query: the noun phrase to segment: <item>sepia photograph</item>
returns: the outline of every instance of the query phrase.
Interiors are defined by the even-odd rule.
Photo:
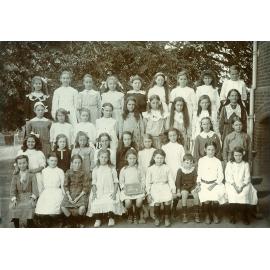
[[[270,45],[270,41],[0,41],[0,48],[0,199],[0,228],[11,228],[134,228],[270,228],[270,222]]]

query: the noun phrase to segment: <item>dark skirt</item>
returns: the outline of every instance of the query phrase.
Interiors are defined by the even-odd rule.
[[[12,205],[12,202],[10,203],[9,208],[9,215],[11,220],[14,219],[33,219],[35,208],[36,205],[35,204],[30,197],[31,195],[31,193],[21,193],[23,194],[19,194],[17,198],[17,204],[14,208]]]
[[[88,201],[88,194],[87,196],[86,194],[82,196],[76,204],[72,204],[69,200],[67,195],[65,195],[63,200],[61,204],[61,207],[72,208],[78,208],[82,206],[85,206],[87,209]]]

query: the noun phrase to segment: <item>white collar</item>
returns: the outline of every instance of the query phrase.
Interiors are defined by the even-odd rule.
[[[29,121],[49,121],[47,118],[43,117],[42,118],[35,117]]]
[[[200,133],[200,136],[205,139],[208,137],[209,138],[214,137],[212,136],[216,133],[215,132],[210,130],[208,133],[207,133],[203,131]]]
[[[194,171],[195,167],[193,167],[190,169],[189,170],[184,168],[182,165],[181,167],[180,167],[183,173],[188,174],[189,174]]]
[[[126,93],[131,94],[141,94],[145,95],[146,94],[145,91],[141,90],[137,91],[133,89],[131,90],[130,90]]]
[[[229,104],[225,106],[226,111],[227,115],[227,119],[228,117],[229,119],[234,112],[237,116],[241,117],[241,108],[239,104],[237,104],[235,109],[232,108],[231,104]]]

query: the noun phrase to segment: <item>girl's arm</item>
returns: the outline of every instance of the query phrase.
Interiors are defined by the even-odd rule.
[[[76,112],[77,120],[79,120],[79,116],[78,105],[78,92],[75,88],[73,95],[73,107],[74,107]]]
[[[69,189],[70,179],[68,171],[65,173],[64,183],[63,188],[64,186],[64,191],[68,196],[69,194]]]
[[[243,181],[244,180],[243,182],[244,186],[248,185],[251,181],[250,168],[248,163],[246,161],[245,166],[244,173],[244,177]]]
[[[55,140],[55,126],[56,125],[52,124],[50,130],[50,141],[53,147]]]
[[[228,158],[229,146],[229,140],[228,136],[226,136],[224,142],[223,147],[223,151],[222,155],[223,159],[224,162],[228,162]]]
[[[16,200],[17,192],[17,183],[16,185],[17,181],[17,175],[13,175],[10,188],[10,193],[11,201],[15,201]]]
[[[92,148],[90,148],[90,154],[89,152],[90,160],[90,169],[92,172],[95,166],[94,155],[94,149]]]
[[[79,115],[80,113],[81,108],[82,110],[82,93],[78,93],[77,106],[76,106],[78,113]]]
[[[147,126],[147,122],[148,122],[147,118],[143,118],[144,128],[144,129],[146,133]]]
[[[55,90],[53,95],[52,104],[52,109],[51,114],[53,119],[55,120],[56,118],[56,112],[58,108],[59,100],[60,97],[59,96],[57,92],[57,90]]]
[[[121,125],[119,125],[119,139],[123,138],[122,137],[123,132],[124,120],[124,119],[119,120],[121,121]]]
[[[215,141],[217,146],[216,153],[216,157],[219,159],[221,159],[222,155],[222,150],[220,140],[217,134],[213,135],[215,136]]]
[[[220,133],[222,136],[223,132],[225,123],[225,107],[223,106],[220,113],[219,128]]]
[[[115,132],[117,137],[119,137],[120,131],[120,127],[121,129],[120,125],[116,119],[116,121],[114,127]]]
[[[178,169],[176,179],[176,185],[177,193],[180,193],[182,181],[182,176],[181,169]]]
[[[46,166],[46,159],[44,154],[42,153],[44,152],[38,151],[39,154],[37,158],[39,162],[39,166],[38,168],[29,170],[29,172],[34,173],[38,173],[42,171]]]
[[[119,183],[121,191],[123,188],[124,190],[125,182],[125,168],[122,168],[120,172],[119,179]]]
[[[31,197],[35,200],[38,198],[39,194],[37,182],[37,181],[36,177],[33,173],[31,181],[32,185],[32,195]]]
[[[242,81],[242,88],[241,99],[244,101],[248,100],[247,99],[247,92],[246,85],[244,81]]]
[[[193,154],[195,160],[197,163],[200,157],[200,144],[198,136],[197,136],[195,140]]]
[[[140,132],[141,134],[140,133],[141,137],[144,135],[145,131],[143,120],[141,115],[140,114],[139,121]]]
[[[214,89],[214,93],[215,105],[216,112],[218,112],[221,104],[220,103],[220,98],[218,92],[218,90],[216,89]]]
[[[70,125],[69,132],[69,145],[70,149],[73,149],[73,145],[75,144],[74,129],[72,125]]]
[[[97,106],[98,114],[97,115],[99,119],[101,116],[101,98],[100,93],[98,93],[97,98]]]
[[[219,160],[218,159],[217,166],[217,184],[221,184],[224,178],[223,170],[221,161]]]
[[[65,193],[64,186],[65,176],[64,171],[60,170],[59,174],[60,180],[60,186],[63,193],[64,195]]]
[[[176,192],[175,179],[173,179],[172,175],[169,168],[167,166],[167,176],[169,185],[172,193],[175,194]]]
[[[226,100],[226,82],[228,81],[225,80],[222,85],[221,91],[220,94],[220,100],[221,102]]]
[[[230,162],[228,162],[225,169],[225,181],[231,184],[232,186],[235,183],[234,178],[234,176],[232,172],[232,163]]]
[[[152,182],[152,177],[150,168],[151,168],[150,166],[147,170],[146,175],[146,181],[145,179],[146,185],[146,191],[147,195],[150,195],[151,188]]]
[[[200,158],[198,162],[197,177],[197,184],[200,185],[201,183],[201,178],[202,180],[201,173],[202,167],[201,160]]]
[[[192,89],[192,91],[190,95],[191,105],[191,110],[192,114],[196,111],[197,107],[197,102],[196,95],[194,89]]]

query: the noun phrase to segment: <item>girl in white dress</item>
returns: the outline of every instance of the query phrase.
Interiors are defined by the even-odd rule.
[[[145,197],[145,179],[142,174],[138,166],[137,161],[137,153],[135,149],[131,149],[127,151],[125,158],[126,158],[127,165],[121,169],[119,179],[119,183],[121,191],[120,197],[121,201],[125,201],[125,207],[128,213],[128,223],[134,222],[134,224],[145,223],[145,220],[140,220],[140,215],[142,208],[143,201]],[[133,208],[134,205],[134,210]]]
[[[211,224],[212,218],[215,224],[220,222],[218,211],[219,209],[219,204],[223,204],[226,202],[225,193],[225,188],[222,182],[224,178],[222,164],[220,160],[215,157],[215,152],[217,147],[215,142],[209,142],[205,144],[205,148],[206,156],[199,159],[198,165],[198,169],[197,184],[196,191],[198,191],[200,202],[204,204],[205,215],[205,224]]]
[[[53,119],[56,119],[56,111],[60,108],[62,108],[69,112],[68,116],[69,120],[69,121],[72,125],[74,127],[77,122],[77,111],[78,95],[78,91],[70,86],[71,80],[71,73],[68,71],[63,71],[60,77],[60,81],[62,85],[54,91],[52,103],[52,115]]]
[[[236,65],[232,65],[229,70],[230,78],[229,80],[225,80],[223,83],[220,94],[220,99],[223,104],[224,104],[226,100],[231,89],[235,89],[240,93],[241,99],[244,103],[245,104],[247,100],[247,91],[246,86],[244,81],[240,79],[240,67]]]
[[[122,116],[124,104],[124,94],[118,90],[117,85],[118,87],[118,79],[114,76],[109,76],[106,81],[106,93],[105,91],[102,95],[102,102],[103,106],[105,103],[111,103],[113,106],[112,118],[113,118],[118,121],[119,124],[123,123],[122,122]]]
[[[41,220],[45,220],[47,215],[52,215],[55,217],[61,214],[61,210],[60,207],[65,194],[63,186],[64,184],[64,174],[63,170],[57,167],[57,157],[55,153],[51,153],[48,157],[47,161],[48,165],[42,172],[42,184],[43,188],[38,199],[36,207],[35,212]],[[50,225],[52,224],[45,224]],[[40,225],[46,225],[42,224]]]
[[[42,188],[42,176],[41,171],[45,168],[46,164],[46,159],[42,151],[41,150],[41,145],[39,140],[35,135],[31,134],[27,136],[23,142],[23,146],[22,147],[20,151],[19,149],[17,156],[24,155],[28,156],[29,162],[28,161],[29,171],[30,173],[34,173],[37,179],[38,191],[41,192]]]
[[[160,149],[162,145],[162,140],[166,126],[166,120],[169,114],[164,111],[163,106],[160,99],[158,95],[153,95],[150,97],[150,101],[148,105],[149,106],[148,111],[143,113],[143,119],[145,127],[145,133],[151,135],[153,140],[153,147]]]
[[[68,118],[68,114],[66,110],[61,108],[59,108],[56,112],[56,122],[53,123],[50,129],[50,140],[52,149],[54,149],[56,141],[56,137],[60,134],[62,134],[66,135],[68,143],[68,148],[71,149],[73,148],[74,140],[74,131],[73,126],[69,123],[67,122]]]
[[[94,215],[96,220],[94,226],[95,227],[100,227],[101,225],[102,214],[107,214],[109,219],[108,226],[115,226],[114,215],[122,215],[124,212],[124,208],[120,200],[120,193],[118,183],[119,183],[116,170],[111,164],[110,159],[110,154],[109,150],[100,150],[98,154],[98,160],[97,165],[94,169],[92,175],[92,187],[89,199],[89,202],[87,216],[91,217]]]
[[[181,134],[183,136],[183,140],[184,140],[183,144],[186,150],[190,150],[191,132],[191,127],[188,110],[187,108],[187,104],[183,98],[181,97],[176,97],[172,103],[170,113],[170,117],[167,118],[167,128],[174,128],[178,130]]]
[[[113,166],[116,166],[116,151],[111,149],[110,147],[111,139],[110,135],[107,133],[101,133],[97,139],[98,147],[99,148],[96,148],[94,155],[94,166],[98,165],[97,164],[98,158],[98,154],[100,150],[109,150],[110,152],[110,159]]]
[[[192,128],[192,140],[194,141],[197,136],[201,133],[201,120],[206,117],[209,117],[211,120],[213,128],[213,131],[220,137],[218,120],[217,115],[217,111],[213,111],[212,108],[211,101],[208,95],[201,95],[198,101],[198,107],[196,113],[194,114]]]
[[[234,224],[236,223],[236,216],[237,212],[241,212],[244,224],[249,225],[250,222],[248,216],[248,205],[256,205],[258,201],[257,192],[251,183],[251,178],[250,173],[249,164],[243,160],[245,153],[244,149],[241,147],[235,147],[232,154],[232,158],[230,162],[228,162],[225,171],[225,177],[226,181],[225,185],[229,203],[230,207],[231,217],[230,222]]]
[[[150,166],[147,171],[146,178],[146,188],[147,198],[150,205],[154,206],[155,222],[155,226],[160,226],[160,210],[161,204],[164,204],[165,224],[166,228],[171,225],[170,219],[171,205],[172,199],[176,196],[176,192],[175,181],[172,177],[169,167],[165,164],[165,160],[166,154],[162,149],[157,149],[154,153],[151,161]]]
[[[111,138],[111,143],[110,145],[112,150],[116,151],[118,144],[119,125],[117,121],[113,118],[112,117],[113,110],[114,108],[112,104],[110,103],[104,103],[102,106],[102,117],[96,121],[96,127],[97,137],[102,133],[108,133]]]
[[[166,144],[162,146],[162,150],[165,152],[166,156],[165,161],[169,168],[171,173],[171,175],[174,181],[176,181],[176,177],[178,169],[182,166],[183,160],[183,156],[185,155],[185,151],[183,145],[181,144],[181,140],[180,135],[178,130],[174,128],[170,128],[168,131],[168,138],[169,142]],[[179,201],[179,197],[174,197],[173,202],[172,212],[172,216],[175,217],[177,205]]]
[[[81,131],[87,134],[88,138],[89,138],[89,142],[92,147],[95,147],[96,143],[96,128],[94,124],[90,122],[90,112],[88,109],[82,108],[80,111],[80,122],[75,125],[74,131],[74,138],[76,138],[77,134]]]
[[[167,87],[167,79],[165,75],[161,72],[159,72],[155,74],[150,88],[147,94],[148,100],[150,100],[150,97],[153,95],[158,95],[163,106],[164,111],[168,112],[169,96],[169,90]]]
[[[196,103],[196,96],[194,91],[195,90],[187,86],[188,80],[188,76],[187,71],[184,70],[177,74],[177,82],[178,86],[171,91],[170,98],[170,102],[172,102],[174,101],[176,97],[182,97],[186,101],[188,109],[189,115],[190,123],[192,123],[192,119],[193,113],[196,109],[197,104]]]
[[[90,120],[92,124],[96,124],[96,119],[100,118],[101,114],[101,97],[99,91],[94,90],[93,87],[93,79],[91,75],[90,74],[86,74],[83,78],[83,82],[85,89],[81,92],[79,92],[78,97],[78,104],[77,108],[79,112],[77,113],[80,114],[80,110],[83,108],[88,109],[90,112]]]
[[[218,112],[220,107],[220,99],[218,91],[216,87],[216,77],[213,71],[209,70],[205,70],[204,72],[203,70],[199,83],[199,85],[196,90],[196,101],[198,105],[199,100],[202,95],[206,95],[209,96],[211,103],[211,108],[212,112]]]

